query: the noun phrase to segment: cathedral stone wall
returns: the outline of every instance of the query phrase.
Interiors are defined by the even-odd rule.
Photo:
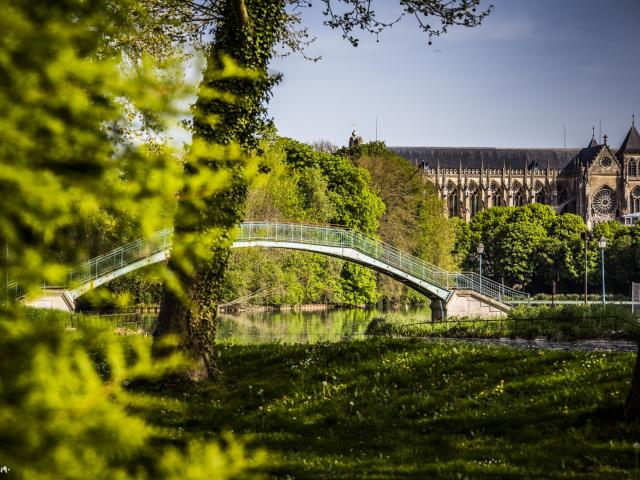
[[[616,151],[608,145],[606,134],[601,145],[593,138],[585,149],[502,149],[480,148],[402,147],[391,147],[395,152],[411,161],[422,170],[423,179],[434,184],[446,204],[448,214],[468,221],[480,211],[495,206],[519,206],[531,203],[541,203],[549,205],[558,213],[572,213],[582,216],[590,228],[597,223],[630,216],[640,218],[640,136],[633,122],[620,148]]]

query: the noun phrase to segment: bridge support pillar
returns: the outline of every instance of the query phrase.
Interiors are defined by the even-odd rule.
[[[497,300],[474,291],[455,290],[449,299],[445,307],[447,316],[450,317],[477,317],[481,318],[506,317],[510,308],[508,305]]]
[[[441,299],[437,298],[432,300],[430,305],[432,321],[436,322],[441,320],[445,317],[446,313],[444,307],[444,303]]]
[[[34,308],[40,308],[58,310],[69,312],[73,312],[75,308],[75,300],[70,296],[68,291],[64,290],[44,290],[42,296],[36,298],[24,299],[23,303],[27,306]]]

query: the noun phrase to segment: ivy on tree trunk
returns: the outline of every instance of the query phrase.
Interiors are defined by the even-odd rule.
[[[266,117],[266,107],[272,88],[280,78],[268,74],[267,68],[276,44],[286,25],[285,0],[225,0],[222,9],[223,16],[216,26],[215,37],[208,52],[207,67],[202,80],[200,96],[192,109],[194,142],[200,140],[210,145],[239,145],[246,156],[257,149],[260,135],[270,123]],[[226,172],[228,176],[223,187],[204,201],[205,208],[195,204],[185,195],[181,198],[175,219],[174,248],[187,239],[200,235],[207,248],[207,260],[198,262],[193,269],[186,268],[179,259],[172,258],[169,267],[182,287],[182,295],[167,287],[163,297],[155,335],[156,354],[162,353],[158,340],[169,334],[177,335],[182,342],[181,347],[197,362],[190,375],[193,380],[207,379],[216,373],[216,355],[214,342],[216,334],[216,312],[231,245],[233,228],[242,221],[247,190],[244,159],[230,154],[207,162],[209,168],[216,173]],[[227,58],[246,71],[240,75],[228,74]],[[230,103],[228,94],[235,98]],[[213,123],[208,120],[213,117],[217,120]]]

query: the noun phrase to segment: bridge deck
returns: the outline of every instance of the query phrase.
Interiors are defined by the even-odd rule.
[[[271,222],[244,222],[240,227],[233,248],[254,247],[287,248],[325,254],[359,263],[391,276],[431,298],[438,298],[446,302],[455,290],[471,291],[504,303],[527,300],[528,294],[512,289],[472,272],[449,272],[380,241],[347,228]],[[75,299],[88,291],[113,279],[137,269],[167,259],[172,245],[173,230],[169,228],[157,232],[149,239],[135,241],[80,264],[68,274],[65,287],[71,298]]]

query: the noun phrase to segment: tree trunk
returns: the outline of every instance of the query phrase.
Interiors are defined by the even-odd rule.
[[[170,335],[176,336],[180,342],[179,347],[184,350],[193,361],[193,367],[187,374],[191,380],[197,381],[209,378],[217,372],[216,354],[214,346],[216,331],[216,310],[219,299],[220,288],[230,249],[222,241],[219,247],[212,250],[210,262],[206,265],[201,265],[196,277],[192,278],[185,277],[180,282],[186,286],[183,298],[171,289],[166,289],[162,301],[158,324],[154,335],[157,340]],[[160,342],[154,342],[154,350],[157,356],[172,352],[172,348],[163,347]],[[182,272],[180,265],[171,263],[170,268],[175,272]]]
[[[193,138],[220,145],[239,144],[246,154],[257,149],[260,134],[269,122],[266,118],[266,105],[271,89],[280,78],[268,75],[267,68],[285,21],[284,7],[285,0],[224,0],[223,17],[216,26],[215,35],[201,87],[201,94],[194,106]],[[184,239],[194,234],[199,235],[207,242],[209,258],[196,264],[193,272],[181,265],[181,259],[172,257],[169,267],[181,285],[184,294],[178,295],[173,289],[165,288],[154,338],[154,351],[157,356],[168,353],[159,340],[168,335],[176,335],[180,340],[180,346],[194,361],[194,367],[188,376],[195,381],[215,376],[217,370],[215,346],[217,305],[220,299],[221,288],[231,245],[231,230],[243,220],[247,186],[244,161],[225,159],[211,159],[208,165],[213,172],[223,170],[231,173],[228,182],[223,189],[205,200],[206,208],[203,212],[184,195],[175,218],[174,253]],[[226,55],[240,66],[254,71],[258,76],[235,76],[221,75]],[[208,95],[211,90],[221,93],[232,94],[237,100],[231,103],[220,96]],[[214,125],[208,120],[216,116],[218,120]],[[214,239],[210,238],[211,232],[215,232]]]

